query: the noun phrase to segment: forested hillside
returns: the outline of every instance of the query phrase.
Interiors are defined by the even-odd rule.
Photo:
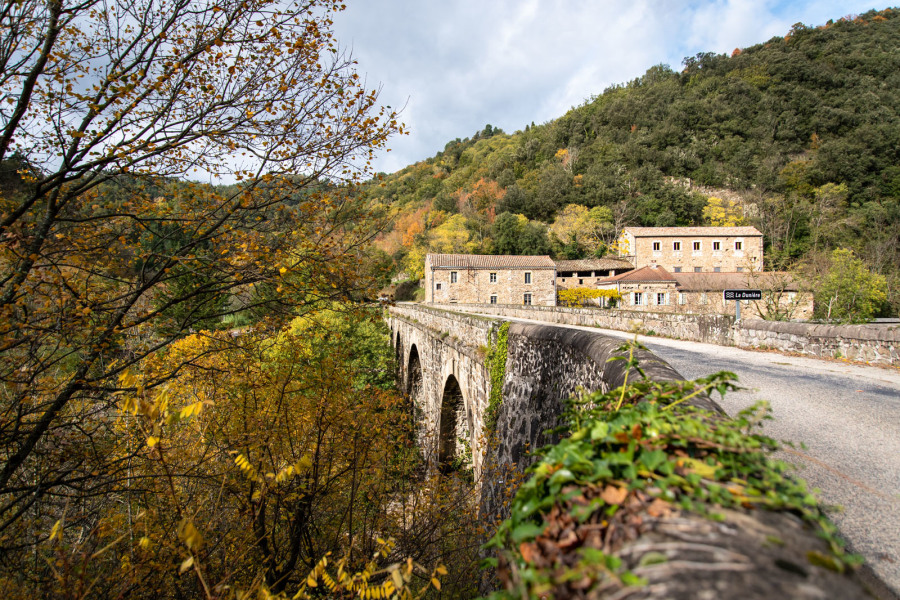
[[[681,72],[660,64],[633,81],[611,87],[554,121],[508,134],[489,125],[470,138],[453,140],[435,156],[372,183],[369,192],[374,202],[396,210],[395,228],[379,244],[412,278],[420,275],[424,252],[550,253],[571,258],[604,253],[625,225],[658,226],[749,223],[765,234],[768,269],[804,269],[820,277],[834,268],[833,251],[842,247],[853,251],[869,270],[886,278],[887,297],[880,314],[897,313],[900,295],[900,10],[888,9],[842,18],[814,28],[797,23],[785,36],[727,54],[702,53],[684,60]]]

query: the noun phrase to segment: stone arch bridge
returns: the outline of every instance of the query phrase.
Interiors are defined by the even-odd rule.
[[[549,325],[511,323],[507,335],[508,353],[502,391],[503,402],[499,410],[494,438],[496,442],[486,453],[484,423],[491,390],[491,377],[487,363],[488,349],[496,342],[503,319],[456,312],[414,304],[399,304],[389,308],[388,318],[403,391],[413,400],[419,412],[420,440],[423,452],[431,465],[444,465],[457,460],[470,460],[478,481],[487,462],[524,469],[528,464],[527,450],[557,441],[544,432],[558,425],[565,406],[564,401],[579,391],[610,390],[620,385],[624,376],[625,361],[608,361],[622,344],[621,340],[596,333]],[[672,367],[650,352],[638,351],[640,365],[650,378],[658,380],[683,380]],[[482,491],[482,499],[488,509],[495,494],[489,481]],[[721,410],[709,400],[708,409]]]

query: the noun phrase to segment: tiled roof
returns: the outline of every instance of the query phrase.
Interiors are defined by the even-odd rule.
[[[632,234],[636,237],[706,237],[713,236],[717,237],[732,236],[761,236],[762,234],[755,227],[749,226],[739,226],[737,227],[626,227],[624,231]]]
[[[793,278],[790,273],[784,272],[742,273],[731,272],[725,273],[705,272],[699,273],[690,272],[688,273],[674,273],[673,276],[678,284],[678,288],[687,291],[721,291],[727,289],[772,289],[779,288],[784,284],[786,291],[797,291],[799,287],[797,282]]]
[[[617,269],[633,269],[634,267],[631,263],[626,260],[615,258],[597,258],[593,259],[569,260],[556,260],[556,266],[558,271],[600,271]]]
[[[432,268],[519,269],[555,269],[556,265],[549,256],[484,255],[450,254],[429,254]]]
[[[646,266],[641,268],[601,280],[599,283],[626,282],[632,283],[641,282],[676,282],[676,278],[662,267],[656,267]]]

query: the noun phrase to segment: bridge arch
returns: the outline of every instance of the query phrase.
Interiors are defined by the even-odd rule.
[[[409,356],[406,362],[406,373],[405,392],[408,398],[415,402],[421,399],[423,388],[423,376],[421,362],[417,346],[412,344],[409,351]]]
[[[444,472],[449,472],[456,466],[468,461],[466,454],[466,445],[471,445],[472,435],[471,410],[467,410],[467,404],[457,378],[455,374],[450,374],[445,381],[441,398],[439,429],[437,439],[438,449],[437,454],[439,468]]]

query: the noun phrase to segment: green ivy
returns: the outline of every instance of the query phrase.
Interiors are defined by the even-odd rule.
[[[504,322],[498,330],[496,339],[492,341],[486,357],[486,362],[490,372],[491,386],[488,406],[484,418],[484,432],[488,437],[495,432],[497,421],[502,403],[502,389],[505,376],[508,351],[508,338],[509,322]]]
[[[705,392],[735,390],[736,375],[724,372],[694,381],[682,382],[654,382],[644,378],[603,394],[599,392],[571,402],[565,416],[568,424],[559,431],[571,434],[557,444],[540,450],[541,460],[530,468],[530,478],[520,487],[511,507],[511,517],[503,522],[487,547],[497,550],[501,560],[489,559],[487,564],[516,574],[518,588],[493,594],[491,598],[538,597],[567,582],[589,576],[595,585],[641,585],[645,582],[622,567],[614,548],[608,553],[593,547],[580,547],[577,558],[549,566],[544,559],[540,568],[529,554],[547,545],[537,539],[552,529],[559,514],[569,514],[580,523],[599,523],[590,527],[625,527],[635,498],[721,520],[723,508],[789,511],[805,519],[828,544],[829,553],[811,552],[804,558],[811,564],[842,572],[862,560],[846,553],[834,527],[802,480],[795,478],[792,466],[770,457],[779,447],[776,441],[759,433],[760,421],[770,418],[767,405],[760,404],[730,419],[685,405],[685,400]]]

